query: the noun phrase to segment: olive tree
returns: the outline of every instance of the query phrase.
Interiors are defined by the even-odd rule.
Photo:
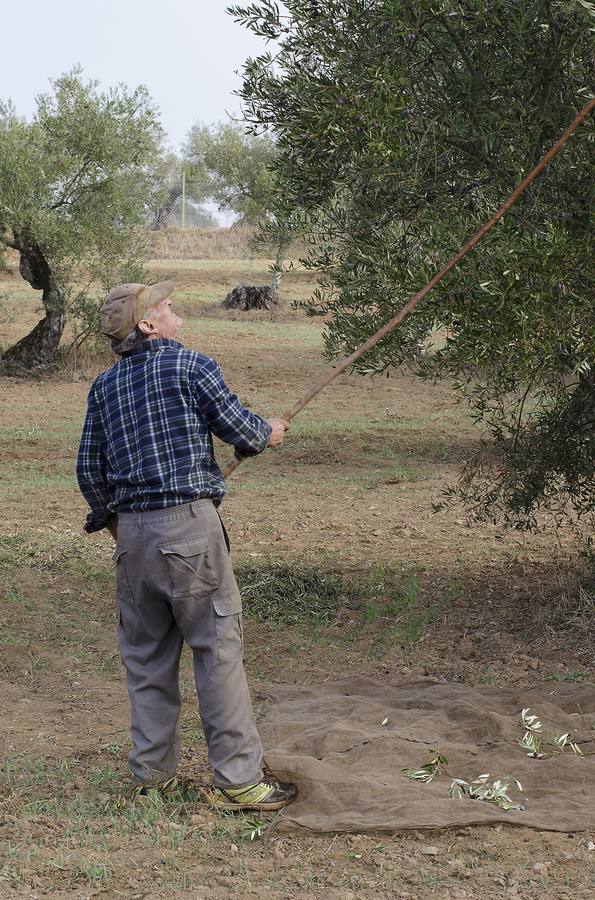
[[[38,97],[36,111],[31,122],[18,117],[11,103],[0,103],[0,243],[16,250],[20,257],[20,273],[35,290],[40,290],[44,314],[33,330],[2,355],[5,367],[30,369],[50,363],[55,357],[69,312],[79,305],[91,283],[107,287],[115,281],[138,278],[142,270],[142,240],[137,226],[144,224],[159,181],[155,174],[162,135],[157,114],[145,89],[128,90],[124,85],[101,93],[95,81],[85,81],[78,68],[52,82],[52,92]]]
[[[274,169],[277,152],[276,142],[270,134],[257,135],[238,123],[219,123],[214,125],[195,125],[188,134],[184,148],[184,155],[189,164],[192,177],[197,178],[205,184],[205,191],[218,205],[220,210],[230,210],[236,214],[240,223],[262,227],[257,233],[255,244],[263,248],[272,247],[275,255],[272,282],[273,296],[277,297],[290,238],[282,220],[276,219],[274,211],[275,184]]]
[[[275,154],[275,143],[268,135],[256,136],[247,133],[246,128],[234,123],[220,123],[212,125],[195,124],[189,131],[183,150],[183,156],[189,168],[190,177],[202,185],[204,193],[216,202],[220,209],[234,211],[239,220],[247,224],[253,224],[267,218],[271,207],[273,178],[271,167]]]
[[[245,64],[242,90],[245,115],[257,133],[273,130],[277,138],[275,212],[268,227],[305,228],[311,247],[305,263],[320,274],[320,286],[309,303],[312,311],[330,314],[324,342],[329,358],[352,350],[396,312],[495,210],[555,140],[589,98],[595,4],[578,0],[287,0],[282,7],[269,0],[229,8],[233,17],[274,46]],[[491,439],[468,467],[457,490],[478,517],[499,517],[519,528],[534,527],[541,509],[578,517],[592,514],[595,437],[595,320],[590,212],[592,208],[592,122],[586,122],[548,170],[498,226],[401,327],[360,361],[359,372],[378,373],[408,364],[424,378],[448,377]],[[440,332],[435,353],[423,352],[430,334]]]

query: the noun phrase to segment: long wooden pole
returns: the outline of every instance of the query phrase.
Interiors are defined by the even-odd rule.
[[[478,230],[452,259],[419,291],[403,306],[401,310],[373,335],[348,356],[344,357],[321,379],[310,387],[296,404],[281,417],[289,422],[315,397],[328,385],[403,322],[403,321],[437,284],[443,280],[458,264],[483,238],[506,213],[559,152],[579,126],[595,108],[595,99],[592,99],[579,113],[560,138],[518,186],[506,201],[487,223]],[[224,477],[229,477],[245,457],[237,456],[223,471]]]

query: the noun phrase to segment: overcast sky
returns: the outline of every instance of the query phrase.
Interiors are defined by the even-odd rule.
[[[80,63],[86,76],[98,79],[103,88],[124,81],[129,87],[145,84],[160,110],[162,122],[172,146],[177,149],[191,126],[197,121],[208,123],[240,115],[240,100],[232,94],[240,85],[240,78],[235,73],[247,57],[263,51],[264,44],[224,12],[231,0],[54,0],[27,0],[25,4],[2,4],[1,22],[2,48],[0,54],[0,97],[13,100],[18,114],[31,117],[35,106],[35,96],[49,88],[49,80]]]

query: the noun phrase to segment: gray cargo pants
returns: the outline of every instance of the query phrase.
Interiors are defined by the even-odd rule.
[[[262,747],[255,722],[242,659],[243,644],[240,594],[235,579],[221,521],[212,500],[200,500],[167,509],[136,513],[127,511],[118,515],[118,535],[114,559],[116,563],[119,618],[118,634],[131,706],[131,732],[134,745],[129,757],[130,768],[137,782],[156,782],[175,775],[179,757],[181,697],[178,680],[180,654],[185,640],[192,649],[199,707],[215,784],[222,787],[244,787],[261,780]]]

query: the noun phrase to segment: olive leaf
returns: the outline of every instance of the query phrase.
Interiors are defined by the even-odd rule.
[[[402,774],[411,779],[425,783],[430,783],[435,777],[443,774],[447,774],[448,759],[443,754],[435,750],[436,756],[423,766],[416,770],[406,768],[402,769]]]
[[[471,783],[461,779],[453,779],[448,793],[451,798],[478,800],[494,804],[508,811],[513,810],[523,810],[523,805],[513,801],[509,793],[514,789],[522,792],[522,785],[514,776],[508,776],[494,780],[490,783],[487,779],[491,776],[487,773],[478,776]]]

